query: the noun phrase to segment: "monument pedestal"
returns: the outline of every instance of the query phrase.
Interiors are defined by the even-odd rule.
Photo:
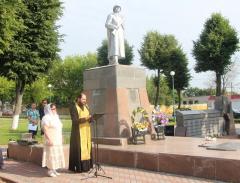
[[[236,135],[236,132],[234,120],[232,108],[232,104],[229,98],[225,96],[219,96],[217,97],[216,97],[214,105],[215,105],[215,109],[219,110],[224,118],[225,122],[224,123],[224,130],[227,134],[228,135]]]
[[[84,71],[84,91],[86,94],[88,99],[88,103],[92,113],[104,113],[104,116],[98,120],[98,137],[114,138],[131,137],[131,128],[132,124],[131,119],[131,115],[133,110],[140,106],[147,110],[149,114],[151,114],[149,102],[146,89],[146,80],[145,73],[144,69],[138,68],[132,66],[120,65],[107,65],[109,66],[98,67],[90,69]]]

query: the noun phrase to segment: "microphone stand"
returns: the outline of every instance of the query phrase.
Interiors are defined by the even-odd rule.
[[[89,177],[89,176],[86,178],[81,179],[81,180],[91,178],[95,178],[93,177],[97,178],[99,176],[104,177],[110,179],[112,179],[112,177],[104,175],[99,174],[98,172],[101,171],[105,174],[106,174],[104,170],[100,164],[98,160],[98,135],[97,131],[98,131],[97,125],[98,123],[98,119],[104,115],[105,114],[94,114],[93,116],[93,120],[95,125],[94,126],[94,138],[95,136],[94,144],[94,165],[92,170],[90,171],[89,171],[88,175],[92,173],[93,171],[93,175]]]

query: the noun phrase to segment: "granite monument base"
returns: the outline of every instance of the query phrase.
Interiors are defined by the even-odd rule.
[[[88,99],[88,103],[92,113],[104,114],[103,117],[99,118],[96,123],[98,130],[97,128],[98,137],[105,138],[129,138],[131,135],[131,128],[132,124],[131,117],[132,111],[138,107],[143,107],[150,115],[151,113],[146,88],[146,79],[144,69],[123,65],[107,65],[109,66],[98,67],[90,69],[84,71],[84,91],[86,94]]]

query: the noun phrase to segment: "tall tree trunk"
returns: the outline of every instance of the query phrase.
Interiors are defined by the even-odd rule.
[[[216,72],[216,96],[220,96],[221,94],[221,74]]]
[[[21,111],[22,100],[24,91],[25,83],[23,81],[19,80],[17,80],[16,83],[16,93],[15,104],[13,116],[12,127],[12,129],[16,130],[18,127],[19,119],[19,115]]]
[[[3,111],[3,107],[4,103],[3,97],[0,98],[0,104],[1,102],[0,107],[0,111]],[[1,116],[1,115],[0,114],[0,116]]]
[[[178,98],[178,109],[182,108],[181,107],[181,90],[177,90]]]
[[[225,76],[224,75],[220,78],[222,78],[222,94],[224,95],[226,92],[226,87]]]
[[[157,72],[157,83],[156,81],[157,91],[156,92],[154,106],[156,107],[158,104],[159,95],[160,85],[160,69],[158,69]]]

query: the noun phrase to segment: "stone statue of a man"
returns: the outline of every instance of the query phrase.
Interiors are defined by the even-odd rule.
[[[115,5],[113,8],[113,13],[109,14],[106,21],[105,26],[107,28],[108,46],[108,54],[109,64],[113,65],[118,64],[118,59],[126,58],[125,57],[124,37],[124,30],[123,21],[123,17],[118,13],[121,11],[121,7],[119,5]]]

